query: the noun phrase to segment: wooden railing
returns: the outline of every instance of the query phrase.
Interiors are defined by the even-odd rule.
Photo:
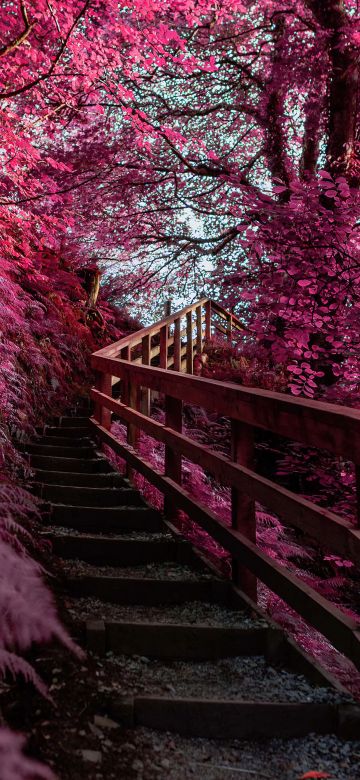
[[[278,434],[300,443],[328,451],[335,456],[353,461],[359,475],[360,457],[360,412],[349,408],[302,399],[260,389],[248,388],[233,383],[216,381],[192,375],[194,354],[200,353],[219,325],[231,341],[234,328],[241,330],[243,326],[236,318],[213,301],[203,299],[197,303],[94,354],[91,362],[97,374],[96,386],[92,393],[95,409],[92,425],[99,439],[108,445],[127,462],[129,469],[138,471],[165,496],[165,513],[171,517],[178,508],[182,509],[233,556],[233,581],[248,596],[255,600],[257,579],[264,583],[360,668],[360,624],[332,604],[299,578],[259,549],[256,543],[255,501],[277,514],[285,526],[299,529],[328,550],[358,564],[360,559],[360,537],[359,522],[353,523],[257,474],[254,469],[254,430],[259,429]],[[182,457],[198,464],[221,483],[231,487],[232,528],[205,506],[198,503],[182,485]],[[231,455],[227,457],[181,433],[183,403],[194,405],[229,418],[231,422]],[[140,457],[135,448],[140,431],[165,444],[164,474]],[[165,425],[150,417],[150,392],[160,394],[164,401]],[[127,443],[120,441],[110,431],[112,413],[127,424]],[[114,384],[120,380],[120,399],[112,397]]]

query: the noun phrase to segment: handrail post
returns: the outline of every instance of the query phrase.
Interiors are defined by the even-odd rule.
[[[229,314],[227,324],[227,339],[231,346],[232,343],[232,331],[233,323],[232,316],[233,315]]]
[[[250,497],[233,487],[231,493],[232,527],[241,533],[256,545],[256,526],[255,503]],[[248,468],[253,468],[254,454],[254,432],[252,426],[235,420],[231,420],[231,456],[234,461]],[[257,577],[245,567],[234,560],[233,565],[233,581],[249,597],[256,602],[257,598]]]
[[[165,426],[178,432],[182,432],[182,417],[183,405],[181,400],[169,396],[165,396]],[[167,476],[179,484],[182,482],[182,459],[181,454],[177,452],[166,444],[165,449],[165,476]],[[164,497],[164,514],[170,519],[176,517],[176,509],[172,499]]]
[[[208,300],[205,305],[205,337],[207,343],[211,340],[211,315],[212,317],[211,308],[211,302],[212,301]]]
[[[193,374],[193,333],[192,310],[186,314],[186,333],[187,337],[186,352],[186,370],[188,374]]]
[[[109,374],[105,374],[101,372],[96,372],[95,386],[98,391],[108,396],[112,397],[112,376]],[[96,404],[94,414],[95,418],[103,428],[110,430],[111,424],[111,412],[100,404]]]
[[[151,354],[151,336],[148,334],[142,338],[142,364],[150,366]],[[150,410],[151,392],[149,388],[143,387],[141,391],[141,410],[144,415],[150,416]]]
[[[174,371],[181,371],[181,323],[180,318],[176,318],[174,322]]]

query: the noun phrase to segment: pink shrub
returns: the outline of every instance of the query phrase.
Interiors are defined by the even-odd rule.
[[[23,749],[25,741],[21,735],[16,734],[8,729],[0,728],[0,780],[55,780],[54,776],[51,770],[38,762],[26,757],[23,753]]]

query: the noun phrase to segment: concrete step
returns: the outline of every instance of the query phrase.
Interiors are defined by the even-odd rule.
[[[76,457],[80,459],[85,459],[94,457],[96,451],[94,446],[84,446],[80,447],[74,446],[59,446],[55,443],[52,445],[31,443],[22,444],[22,448],[27,454],[43,456],[71,458]]]
[[[138,491],[127,486],[116,488],[107,487],[103,488],[62,485],[49,485],[37,482],[32,484],[32,490],[41,498],[46,501],[56,504],[67,505],[79,507],[96,507],[103,508],[121,506],[140,506],[144,505],[143,499]]]
[[[191,546],[185,541],[179,541],[167,537],[152,539],[150,533],[148,539],[129,538],[98,536],[48,533],[45,537],[51,540],[54,553],[64,559],[77,559],[101,566],[134,566],[148,563],[169,562],[177,562],[185,565],[193,562],[193,554]]]
[[[30,454],[30,463],[31,467],[47,471],[65,471],[89,474],[96,473],[113,473],[113,467],[103,458],[89,458],[85,459],[72,457],[56,457],[48,455]]]
[[[230,586],[230,582],[215,579],[203,580],[159,579],[101,576],[85,576],[71,577],[67,579],[69,589],[72,595],[79,597],[92,597],[109,602],[123,604],[139,604],[143,605],[174,604],[183,603],[191,601],[203,601],[226,604]]]
[[[71,528],[84,532],[95,533],[143,531],[156,532],[163,530],[163,522],[160,514],[154,510],[141,506],[122,506],[107,508],[68,506],[53,503],[48,522],[62,527]]]
[[[129,483],[119,474],[115,472],[103,473],[86,473],[66,471],[49,471],[41,469],[35,469],[36,477],[37,482],[56,486],[63,485],[94,488],[114,488],[129,487]]]

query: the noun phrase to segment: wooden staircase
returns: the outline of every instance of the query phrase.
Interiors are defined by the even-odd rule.
[[[127,695],[109,698],[108,713],[126,727],[144,726],[194,736],[228,739],[301,736],[310,733],[335,733],[343,737],[358,737],[360,711],[339,686],[288,639],[275,624],[265,619],[256,605],[229,580],[221,577],[188,542],[183,540],[166,517],[147,506],[138,492],[112,468],[93,438],[84,408],[79,407],[74,413],[54,421],[25,446],[34,475],[32,489],[43,500],[44,535],[52,541],[54,552],[64,560],[69,597],[84,602],[95,597],[104,607],[87,617],[82,626],[83,639],[89,651],[102,658],[102,664],[111,664],[108,654],[149,659],[150,667],[145,676],[149,681],[149,690],[139,695],[126,680],[126,663],[122,672]],[[220,677],[231,672],[231,658],[238,663],[257,664],[259,671],[255,697],[249,699],[246,674],[244,678],[245,695],[239,694],[239,677],[233,676],[237,696],[212,695],[211,683],[205,697],[196,694],[196,680],[200,663]],[[172,680],[172,694],[166,694],[151,681],[151,664],[156,662]],[[190,608],[197,603],[200,618],[192,623],[174,616],[174,610]],[[282,698],[281,679],[284,674],[291,675],[295,696]],[[124,608],[124,617],[111,618],[111,604],[117,615]],[[267,674],[274,680],[269,700]],[[230,667],[223,671],[223,659],[229,659]],[[323,694],[316,693],[316,685],[322,686]],[[75,561],[81,561],[80,575]],[[304,675],[308,678],[304,694]]]

